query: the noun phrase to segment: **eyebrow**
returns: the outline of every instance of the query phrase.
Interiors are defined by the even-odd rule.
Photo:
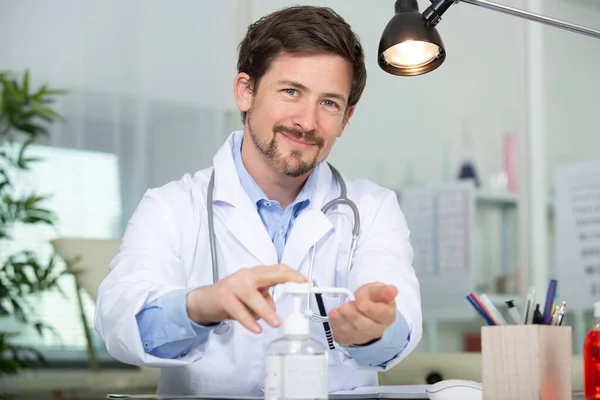
[[[308,92],[311,91],[306,86],[298,82],[289,80],[281,80],[276,82],[278,86],[289,86],[293,88]],[[348,102],[345,96],[341,94],[333,92],[329,93],[323,93],[324,98],[325,97],[337,99],[345,104]]]

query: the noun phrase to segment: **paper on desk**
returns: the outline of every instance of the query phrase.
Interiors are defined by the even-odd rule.
[[[331,393],[332,397],[351,397],[354,395],[373,395],[372,398],[393,398],[402,399],[400,398],[415,399],[420,398],[427,399],[426,388],[430,385],[387,385],[385,386],[368,386],[358,387],[352,390],[337,391]]]

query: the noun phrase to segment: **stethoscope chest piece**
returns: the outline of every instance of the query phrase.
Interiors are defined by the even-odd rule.
[[[214,333],[218,335],[222,335],[228,332],[230,328],[231,325],[229,321],[222,321],[218,326],[213,329]]]

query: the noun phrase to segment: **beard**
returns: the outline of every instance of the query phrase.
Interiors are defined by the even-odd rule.
[[[281,151],[276,139],[277,133],[284,134],[292,138],[316,145],[319,150],[324,146],[324,140],[320,137],[316,136],[315,131],[303,131],[299,129],[291,128],[278,124],[273,127],[271,139],[261,139],[252,126],[252,114],[250,109],[247,114],[248,129],[254,145],[275,168],[279,172],[290,177],[298,177],[308,173],[314,169],[318,163],[319,151],[315,152],[314,156],[308,160],[303,160],[304,151],[296,150],[292,150],[290,154],[286,157]]]

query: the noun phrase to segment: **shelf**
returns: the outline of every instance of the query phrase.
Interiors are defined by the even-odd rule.
[[[518,201],[518,197],[516,194],[507,192],[499,192],[497,193],[489,191],[481,190],[476,191],[476,199],[478,204],[481,205],[495,206],[512,207],[516,206]]]
[[[504,192],[495,192],[483,190],[476,190],[476,197],[477,205],[483,206],[507,208],[516,207],[518,204],[518,196],[516,193]],[[554,214],[555,204],[553,197],[549,196],[547,205],[548,215],[551,216]]]
[[[517,207],[519,199],[518,194],[509,192],[497,192],[486,190],[477,189],[475,193],[477,205],[480,206],[507,208]],[[553,216],[555,206],[553,197],[551,195],[548,200],[548,212],[549,216]],[[399,200],[401,199],[401,190],[395,190]]]

